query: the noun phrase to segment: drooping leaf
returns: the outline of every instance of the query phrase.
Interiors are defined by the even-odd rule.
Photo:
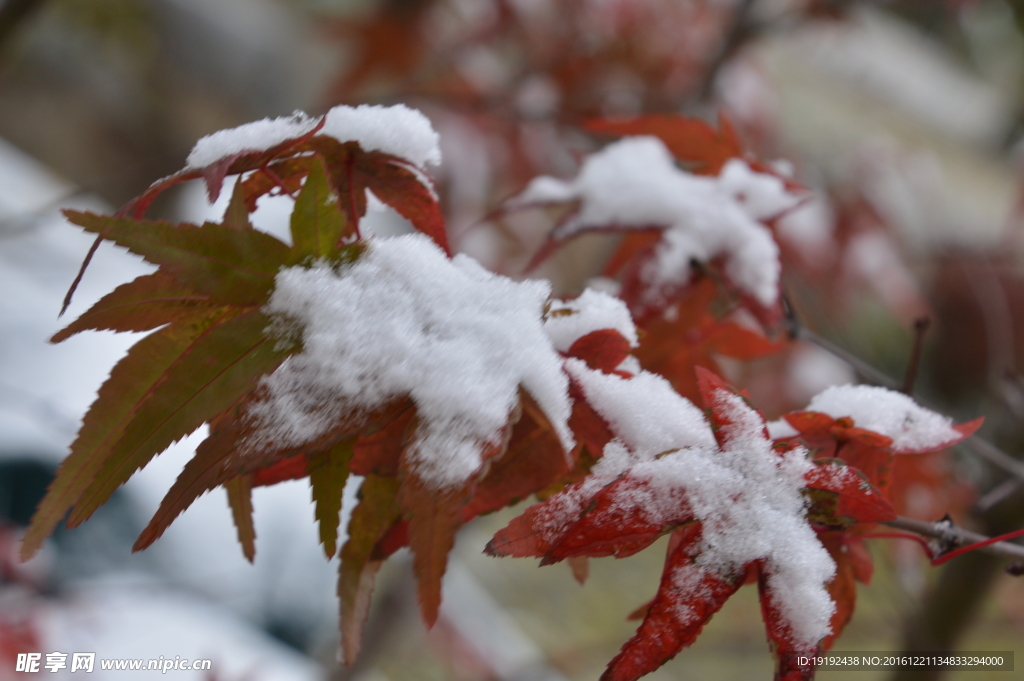
[[[243,549],[243,554],[250,563],[254,562],[255,552],[255,540],[256,536],[253,520],[253,511],[251,495],[252,479],[250,475],[240,475],[224,483],[233,518],[237,531],[238,539]]]
[[[315,510],[315,515],[319,528],[320,540],[327,558],[331,559],[335,554],[343,491],[349,474],[349,462],[352,456],[353,440],[346,439],[340,441],[333,447],[324,452],[311,455],[308,459],[308,470]]]
[[[257,230],[239,230],[212,223],[199,226],[186,223],[175,225],[164,222],[109,217],[67,210],[63,212],[69,221],[118,244],[159,266],[178,281],[217,302],[242,306],[264,304],[273,288],[275,277],[280,267],[296,263],[290,247],[268,234]]]
[[[792,635],[788,622],[779,605],[777,597],[768,584],[769,574],[762,564],[758,567],[758,588],[762,614],[772,651],[776,661],[775,681],[810,681],[814,677],[815,665],[801,662],[807,659],[813,660],[819,648],[796,643]]]
[[[829,650],[842,633],[852,617],[856,602],[856,572],[850,556],[845,532],[839,531],[818,533],[819,538],[836,565],[836,575],[827,586],[829,594],[836,608],[830,622],[831,633],[821,642],[822,650]]]
[[[423,619],[428,627],[432,627],[437,618],[441,600],[441,581],[447,566],[447,558],[454,544],[455,533],[462,523],[463,511],[471,494],[471,484],[438,489],[430,486],[406,468],[403,460],[403,469],[400,476],[401,481],[400,498],[404,518],[409,522],[409,542],[413,555],[413,566],[417,581],[419,602]]]
[[[249,210],[245,200],[245,192],[243,184],[241,180],[235,182],[230,200],[223,219],[223,225],[228,228],[236,230],[248,230],[253,229],[249,216]]]
[[[693,565],[689,549],[685,544],[677,548],[666,562],[657,594],[648,607],[642,623],[635,634],[609,664],[600,681],[633,681],[655,670],[695,640],[708,620],[743,583],[743,574],[731,575],[719,575]]]
[[[305,183],[297,198],[290,222],[293,247],[298,257],[325,258],[333,256],[344,239],[355,235],[339,205],[339,197],[328,184],[327,171],[321,158],[314,157]]]
[[[83,420],[82,426],[46,495],[40,504],[25,535],[21,550],[22,558],[26,560],[34,554],[72,506],[79,502],[85,490],[91,485],[127,426],[135,416],[139,407],[165,379],[176,359],[184,353],[224,315],[221,309],[187,321],[172,323],[140,340],[112,370]]]
[[[355,660],[361,646],[362,631],[368,612],[376,575],[381,565],[380,561],[371,560],[371,553],[379,539],[401,514],[397,499],[399,483],[397,479],[370,475],[365,478],[358,493],[359,502],[353,510],[348,528],[348,538],[341,550],[337,591],[340,602],[340,624],[342,635],[342,650],[345,663],[350,666]]]
[[[75,334],[85,330],[147,331],[169,323],[185,320],[208,314],[219,305],[210,301],[209,297],[196,292],[162,271],[158,271],[152,274],[140,276],[131,282],[121,285],[102,298],[80,317],[51,338],[51,342],[58,343]]]
[[[232,406],[241,397],[252,391],[261,377],[272,372],[296,348],[281,348],[264,333],[271,321],[258,309],[236,315],[228,314],[200,335],[175,358],[136,407],[117,442],[108,444],[110,452],[95,478],[77,502],[68,522],[70,526],[78,525],[107,500],[112,492],[152,458],[171,444]]]
[[[383,202],[393,208],[418,230],[433,239],[445,252],[450,252],[447,240],[444,218],[437,198],[426,183],[430,181],[415,169],[400,159],[380,152],[370,152],[359,158],[357,166],[367,187]]]

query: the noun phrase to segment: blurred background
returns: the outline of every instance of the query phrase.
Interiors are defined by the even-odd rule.
[[[799,407],[826,386],[867,377],[862,362],[899,382],[910,358],[915,320],[930,318],[915,394],[959,421],[986,415],[985,438],[999,449],[948,452],[897,462],[900,512],[931,522],[949,511],[957,522],[990,535],[1024,526],[1024,270],[1024,3],[1017,0],[163,0],[2,0],[0,16],[0,680],[12,677],[17,652],[96,652],[100,658],[211,658],[214,675],[177,671],[177,678],[236,680],[312,679],[506,681],[595,679],[636,626],[625,618],[658,588],[663,546],[624,560],[594,560],[584,587],[563,567],[483,557],[481,547],[517,510],[481,518],[462,531],[446,578],[443,617],[430,633],[419,622],[407,556],[390,561],[381,575],[362,659],[351,669],[338,668],[334,572],[318,545],[305,481],[256,490],[257,559],[249,566],[238,549],[225,499],[217,493],[200,499],[151,550],[132,556],[129,547],[203,434],[183,440],[141,472],[84,526],[56,534],[41,556],[22,566],[14,558],[20,534],[108,370],[135,339],[92,332],[51,346],[61,300],[91,242],[58,215],[62,206],[112,211],[157,179],[179,170],[196,138],[223,128],[300,109],[316,115],[337,103],[405,103],[423,110],[441,135],[444,162],[435,174],[453,245],[498,272],[519,277],[553,224],[541,211],[485,220],[497,205],[540,173],[568,178],[603,141],[581,132],[580,123],[592,117],[674,112],[711,119],[726,112],[752,153],[810,189],[814,198],[774,226],[783,251],[784,287],[794,315],[808,332],[768,360],[719,358],[730,379],[748,389],[769,418]],[[1024,667],[1024,584],[1003,572],[1000,562],[972,554],[933,570],[913,543],[874,539],[875,578],[860,590],[856,615],[835,650],[1015,650]],[[729,601],[697,643],[649,679],[767,679],[772,665],[752,588]],[[573,243],[531,276],[551,277],[560,294],[574,294],[601,269],[615,238],[586,237]],[[141,260],[103,245],[67,314],[71,320],[110,288],[149,270]],[[151,216],[198,221],[217,214],[199,186],[185,186],[154,205]],[[267,202],[256,226],[281,233],[289,208]],[[402,231],[402,218],[380,211],[368,218],[379,233]],[[864,681],[893,675],[857,672]]]

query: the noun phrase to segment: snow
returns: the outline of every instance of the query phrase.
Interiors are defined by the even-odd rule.
[[[570,408],[562,361],[543,330],[542,311],[550,292],[550,284],[538,281],[517,282],[489,272],[464,254],[450,260],[430,239],[419,234],[369,241],[366,251],[355,263],[335,269],[326,264],[281,270],[266,311],[301,336],[303,349],[263,381],[267,396],[250,410],[260,427],[249,447],[300,446],[329,430],[344,414],[365,413],[408,395],[415,403],[421,426],[409,453],[411,465],[426,483],[442,488],[460,483],[480,470],[482,447],[496,443],[518,401],[520,385],[528,391],[549,418],[567,451],[575,445],[567,424]]]
[[[881,387],[861,385],[845,385],[831,387],[814,397],[808,405],[807,410],[825,413],[834,418],[849,417],[857,427],[877,432],[893,439],[893,451],[900,452],[927,451],[937,449],[960,438],[960,434],[954,428],[950,418],[922,407],[905,394]]]
[[[795,642],[812,646],[829,633],[829,622],[835,607],[824,586],[834,574],[836,566],[805,519],[805,501],[801,493],[804,475],[812,465],[802,447],[780,455],[773,451],[771,441],[763,436],[761,417],[734,394],[720,389],[715,395],[716,405],[734,424],[722,447],[689,447],[635,465],[629,476],[648,482],[649,488],[636,498],[633,490],[625,489],[616,502],[623,505],[643,504],[654,522],[678,512],[678,490],[685,490],[685,499],[703,526],[700,553],[694,561],[700,569],[722,575],[734,575],[750,561],[766,560],[769,591],[780,610]]]
[[[765,561],[769,588],[788,628],[788,634],[797,644],[812,646],[829,633],[829,622],[835,606],[824,587],[835,573],[834,563],[805,519],[804,476],[812,465],[803,447],[781,454],[775,452],[769,439],[764,436],[762,418],[739,397],[722,389],[715,393],[716,407],[734,424],[720,448],[700,409],[674,392],[663,378],[643,371],[631,380],[589,369],[581,360],[569,359],[565,368],[582,390],[587,401],[609,425],[615,436],[586,480],[548,499],[536,519],[536,527],[546,540],[554,542],[600,489],[626,474],[638,484],[620,486],[615,501],[618,507],[643,509],[651,522],[661,523],[678,516],[680,504],[687,504],[704,526],[700,554],[694,563],[696,570],[731,577],[753,560]],[[698,575],[688,570],[677,575],[682,582],[699,585]],[[684,625],[688,612],[679,612],[680,623]]]
[[[415,166],[438,165],[442,162],[438,135],[425,115],[418,110],[399,104],[394,106],[362,105],[356,107],[336,106],[327,113],[324,126],[320,133],[332,136],[341,141],[358,141],[364,151],[379,151],[406,159]]]
[[[591,369],[581,360],[571,358],[565,361],[565,370],[582,391],[586,401],[609,426],[616,438],[607,444],[601,457],[585,480],[550,498],[539,524],[542,532],[548,539],[553,539],[575,518],[594,494],[636,464],[653,458],[663,452],[687,446],[714,447],[714,436],[700,409],[674,391],[668,381],[660,376],[644,371],[629,379]]]
[[[508,203],[512,207],[580,200],[580,210],[552,233],[554,238],[565,238],[589,229],[665,227],[663,239],[646,271],[642,272],[652,296],[657,297],[663,288],[681,285],[688,281],[692,260],[705,262],[720,256],[726,256],[726,272],[737,285],[767,307],[777,301],[779,274],[778,249],[769,230],[757,221],[773,217],[795,206],[800,200],[788,193],[780,179],[752,171],[745,162],[735,159],[726,164],[719,178],[699,177],[678,169],[664,143],[653,137],[629,137],[612,144],[587,159],[576,178],[568,182],[549,177],[537,177],[523,192]]]
[[[202,138],[196,143],[186,160],[186,169],[201,169],[238,154],[263,151],[287,140],[296,138],[312,131],[322,119],[324,124],[317,134],[331,136],[341,142],[357,141],[364,151],[379,151],[403,158],[416,167],[440,164],[441,158],[439,139],[430,122],[421,112],[400,104],[388,107],[364,105],[356,107],[342,105],[334,107],[322,118],[309,117],[304,112],[296,111],[290,116],[264,119],[213,133]]]
[[[623,301],[608,294],[589,288],[574,300],[564,301],[556,299],[551,301],[544,327],[556,350],[563,353],[567,353],[575,341],[594,331],[609,329],[617,331],[635,348],[638,344],[637,332],[627,307]]]

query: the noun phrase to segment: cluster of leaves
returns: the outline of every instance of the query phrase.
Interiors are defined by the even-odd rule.
[[[314,441],[255,454],[244,447],[255,428],[247,408],[261,397],[261,380],[302,348],[271,335],[272,321],[263,310],[281,268],[356,262],[366,248],[358,229],[369,189],[447,250],[443,219],[434,192],[405,160],[322,135],[316,129],[266,150],[232,155],[203,169],[188,169],[157,184],[113,217],[67,211],[69,221],[150,261],[159,269],[114,290],[52,339],[57,342],[83,330],[149,331],[111,371],[23,541],[22,557],[30,557],[65,516],[70,527],[83,523],[124,482],[172,443],[208,422],[210,430],[135,544],[136,550],[149,546],[197,497],[219,486],[225,488],[244,553],[251,561],[255,553],[251,489],[308,476],[325,555],[340,555],[339,590],[344,658],[351,664],[357,654],[377,570],[390,555],[405,545],[412,549],[423,617],[429,626],[437,618],[447,557],[461,524],[535,494],[547,497],[583,480],[612,437],[612,427],[587,403],[579,385],[571,385],[574,451],[564,452],[553,427],[525,390],[496,444],[482,453],[483,467],[461,486],[439,490],[420,479],[406,456],[417,429],[416,404],[403,397],[371,412],[350,412]],[[606,679],[632,680],[654,669],[693,641],[708,618],[746,581],[759,581],[768,633],[778,655],[780,678],[806,678],[814,669],[796,665],[783,618],[765,587],[764,566],[756,561],[728,575],[702,574],[700,596],[678,589],[671,576],[699,558],[702,523],[684,503],[669,521],[652,525],[640,509],[608,510],[617,488],[636,483],[626,475],[596,493],[580,517],[558,537],[541,539],[531,522],[544,507],[533,507],[496,537],[488,549],[496,555],[541,556],[545,562],[572,561],[582,571],[583,558],[636,553],[664,534],[672,535],[664,578],[637,634],[609,666]],[[737,309],[750,310],[769,332],[780,315],[740,295],[715,261],[657,311],[639,309],[639,266],[650,257],[658,232],[626,238],[607,269],[623,281],[623,301],[632,308],[643,334],[636,356],[644,368],[667,376],[679,393],[705,405],[720,442],[730,437],[731,424],[709,395],[729,389],[717,376],[716,354],[747,360],[775,352],[785,344],[730,318]],[[853,609],[853,578],[869,579],[871,567],[858,537],[864,525],[895,517],[886,495],[893,452],[889,438],[816,413],[788,415],[799,437],[777,444],[781,453],[801,443],[813,453],[816,468],[806,478],[807,516],[840,568],[829,590],[838,607],[826,649],[840,632]],[[596,120],[587,127],[596,134],[655,134],[688,168],[714,175],[729,158],[746,155],[725,119],[718,130],[705,123],[678,117],[652,117],[629,121]],[[159,193],[178,182],[203,178],[213,199],[229,174],[239,176],[221,223],[172,224],[144,219],[145,209]],[[584,361],[591,369],[632,378],[620,369],[630,352],[629,342],[616,330],[602,329],[580,337],[564,355]],[[295,198],[290,246],[252,227],[250,217],[260,196],[283,193]],[[343,546],[337,547],[342,491],[350,474],[364,477]],[[672,614],[684,600],[700,616],[681,627]]]

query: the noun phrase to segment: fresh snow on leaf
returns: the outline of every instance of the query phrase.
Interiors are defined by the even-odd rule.
[[[406,159],[414,166],[439,165],[441,158],[438,135],[427,118],[419,111],[400,104],[388,107],[364,105],[353,107],[341,105],[333,108],[326,114],[323,126],[318,134],[331,136],[341,142],[357,141],[364,151],[379,151]],[[186,161],[187,169],[202,169],[226,158],[244,153],[264,151],[287,140],[299,137],[313,130],[322,118],[307,116],[304,112],[296,111],[290,116],[264,119],[213,133],[202,138],[195,144]]]
[[[684,447],[715,447],[714,436],[700,409],[674,391],[668,381],[658,375],[643,371],[629,379],[591,369],[582,360],[571,358],[564,363],[566,371],[583,392],[586,401],[609,425],[616,438],[605,447],[603,454],[584,481],[550,498],[542,522],[542,531],[550,538],[557,536],[569,522],[573,521],[591,497],[600,489],[640,462],[652,459],[663,452]]]
[[[555,428],[566,451],[574,445],[567,423],[570,410],[563,364],[544,331],[541,313],[551,290],[547,281],[516,282],[489,272],[464,254],[450,260],[427,236],[410,235],[370,241],[364,254],[355,263],[334,269],[324,264],[282,270],[266,311],[301,333],[302,350],[263,382],[269,396],[250,410],[260,426],[252,447],[298,446],[317,438],[348,412],[369,411],[408,395],[414,400],[421,424],[410,454],[413,467],[424,480],[439,488],[458,484],[480,470],[482,448],[497,439],[517,403],[520,385],[533,396]]]
[[[635,348],[638,343],[637,332],[627,307],[623,301],[608,294],[588,288],[578,297],[570,301],[564,301],[556,299],[551,302],[544,327],[557,351],[567,353],[576,340],[594,331],[609,329],[617,331]]]
[[[785,439],[797,436],[799,432],[783,419],[771,421],[765,423],[771,439],[776,440]]]
[[[379,151],[406,159],[415,166],[438,165],[442,162],[438,135],[425,115],[418,110],[399,104],[394,106],[362,105],[356,107],[336,106],[327,113],[325,123],[319,134],[329,135],[343,142],[356,140],[364,151]]]
[[[777,599],[795,642],[813,645],[829,633],[829,622],[835,607],[824,586],[836,572],[834,563],[805,519],[804,476],[812,466],[803,447],[780,455],[773,450],[771,441],[764,437],[762,418],[737,395],[721,389],[715,393],[716,409],[726,414],[733,425],[722,447],[690,447],[634,466],[629,475],[647,480],[653,488],[665,487],[666,494],[645,494],[644,500],[671,499],[670,490],[685,490],[685,498],[703,527],[701,548],[695,564],[705,570],[723,575],[733,574],[754,560],[766,561],[769,588]],[[647,508],[656,523],[659,516],[669,517],[675,508],[652,505]]]
[[[233,128],[218,131],[200,138],[189,153],[186,162],[186,167],[192,169],[202,169],[221,160],[241,153],[266,150],[289,139],[297,138],[311,131],[318,124],[318,119],[307,116],[304,112],[296,110],[292,115],[272,119],[266,118]]]
[[[822,412],[834,418],[850,417],[857,427],[873,431],[893,439],[893,451],[925,451],[937,449],[948,443],[961,439],[962,435],[954,429],[950,418],[922,407],[906,394],[880,387],[863,385],[845,385],[830,387],[813,398],[807,407],[807,411]]]
[[[644,371],[630,380],[588,369],[582,361],[569,359],[565,369],[582,389],[588,403],[608,422],[615,436],[586,480],[548,499],[536,527],[547,540],[555,540],[579,515],[596,492],[625,474],[642,484],[620,486],[615,503],[622,508],[642,508],[653,525],[668,523],[678,515],[680,503],[686,502],[703,526],[703,537],[695,564],[701,571],[722,576],[734,575],[753,561],[764,560],[771,590],[777,599],[794,642],[811,645],[827,635],[834,606],[825,586],[836,570],[834,564],[805,518],[804,477],[812,466],[803,447],[779,455],[764,435],[762,418],[738,396],[722,389],[715,392],[716,411],[731,422],[724,443],[719,447],[702,413],[691,403],[674,392],[664,379]]]
[[[575,179],[567,182],[548,177],[537,177],[524,191],[509,202],[510,207],[580,200],[580,210],[554,231],[551,237],[562,240],[587,229],[665,227],[663,238],[642,276],[655,296],[661,288],[685,283],[690,277],[691,260],[704,262],[725,255],[727,273],[734,283],[767,307],[777,302],[780,266],[777,248],[770,231],[759,222],[795,206],[799,200],[787,192],[779,179],[755,172],[741,159],[728,162],[719,177],[698,177],[677,168],[667,147],[657,138],[644,136],[621,139],[588,158]]]

